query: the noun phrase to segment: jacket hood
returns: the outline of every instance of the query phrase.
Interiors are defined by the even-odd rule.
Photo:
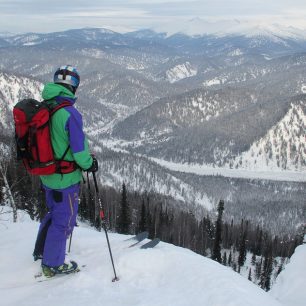
[[[64,97],[71,98],[68,100],[75,100],[75,95],[65,87],[58,84],[52,83],[47,83],[44,87],[43,91],[42,92],[42,98],[45,100],[49,100],[53,99],[57,97]]]

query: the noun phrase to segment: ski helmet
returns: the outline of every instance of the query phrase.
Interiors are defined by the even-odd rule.
[[[54,75],[54,83],[61,84],[66,84],[72,86],[75,90],[78,88],[80,81],[80,77],[78,72],[76,68],[70,65],[65,65],[67,66],[62,66],[56,70],[56,71]]]

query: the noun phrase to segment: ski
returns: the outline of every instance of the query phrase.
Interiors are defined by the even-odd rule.
[[[160,239],[158,238],[156,238],[154,239],[149,242],[145,244],[140,247],[142,249],[154,248],[160,241]]]
[[[78,268],[77,269],[68,273],[57,274],[51,277],[45,277],[42,272],[37,273],[34,277],[36,280],[36,281],[40,283],[41,282],[50,281],[48,280],[56,279],[60,277],[66,276],[71,274],[75,274],[81,271],[81,270],[82,269]],[[82,265],[81,268],[87,267],[86,266],[86,265]]]
[[[129,244],[129,248],[133,247],[137,245],[144,240],[148,238],[148,234],[150,234],[146,231],[142,232],[134,236],[133,237],[126,240],[124,241],[129,241],[133,240],[137,241],[135,242],[130,245]]]
[[[55,279],[61,278],[61,277],[75,274],[80,272],[82,270],[78,269],[74,271],[69,273],[58,274],[52,277],[47,278],[42,275],[41,277],[45,277],[41,279],[40,278],[36,281],[39,283],[52,280]]]

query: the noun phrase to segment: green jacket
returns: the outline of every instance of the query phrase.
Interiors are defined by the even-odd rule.
[[[51,140],[56,160],[57,159],[61,159],[68,146],[70,147],[64,159],[68,161],[75,161],[81,169],[86,170],[92,165],[93,160],[89,152],[88,143],[83,131],[83,126],[81,114],[73,107],[76,99],[73,93],[72,93],[62,85],[51,83],[45,85],[42,93],[42,97],[48,104],[53,106],[61,103],[65,101],[71,102],[71,105],[60,109],[54,113],[51,119]],[[73,172],[66,174],[56,174],[40,176],[42,183],[47,187],[53,189],[64,189],[80,182],[82,178],[81,170],[78,169]]]

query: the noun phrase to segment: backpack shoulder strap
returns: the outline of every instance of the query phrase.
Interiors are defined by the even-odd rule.
[[[42,101],[42,103],[44,103],[49,110],[50,114],[50,117],[56,113],[54,112],[56,112],[60,109],[68,106],[72,106],[70,102],[66,101],[62,102],[62,103],[57,105],[53,107],[51,107],[45,102],[47,101]],[[70,144],[69,144],[62,156],[58,161],[63,161],[70,148]]]
[[[50,112],[50,116],[51,116],[57,111],[62,108],[69,106],[72,106],[70,102],[66,101],[62,102],[61,104],[57,105],[56,106],[51,108],[48,106],[46,107],[48,107]]]

